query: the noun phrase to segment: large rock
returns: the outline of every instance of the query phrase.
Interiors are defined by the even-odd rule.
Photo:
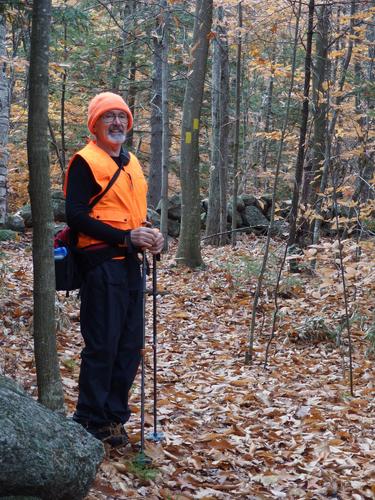
[[[245,209],[245,204],[243,200],[242,196],[238,196],[237,199],[237,206],[236,208],[238,212],[243,212]],[[232,201],[234,200],[230,199],[227,204],[227,211],[231,213],[232,211],[233,204]]]
[[[172,237],[178,237],[180,233],[180,222],[176,220],[170,219],[168,219],[168,235]]]
[[[257,206],[258,201],[256,197],[254,195],[250,194],[243,193],[241,196],[245,206]]]
[[[52,191],[51,196],[53,210],[54,216],[54,220],[58,222],[66,222],[65,201],[64,193],[61,191]]]
[[[174,220],[181,221],[181,195],[179,194],[175,194],[168,199],[168,218]],[[156,209],[156,210],[160,215],[161,211],[161,201],[160,201]]]
[[[17,234],[15,231],[8,229],[0,229],[0,241],[6,241],[13,240],[16,238]]]
[[[244,226],[251,227],[254,231],[256,230],[262,232],[267,232],[269,224],[268,220],[259,209],[255,206],[246,206],[245,210],[242,214],[242,220]]]
[[[160,228],[160,215],[154,210],[150,208],[148,208],[147,211],[147,218],[148,220],[154,227],[159,228]]]
[[[51,200],[53,211],[53,216],[55,221],[60,222],[66,222],[65,203],[64,195],[62,191],[51,191]],[[25,204],[17,214],[21,216],[23,220],[26,227],[31,228],[33,223],[32,222],[32,215],[31,208],[30,204]]]
[[[238,228],[242,226],[243,224],[243,220],[240,212],[236,210],[235,214],[236,220],[236,228]],[[232,211],[230,206],[227,212],[227,220],[230,224],[232,221]]]
[[[85,497],[96,475],[97,469],[103,458],[104,454],[103,444],[85,431],[80,425],[57,414],[39,404],[30,397],[11,380],[0,375],[0,493],[2,497],[13,496],[27,496],[39,498],[43,500],[79,500]]]
[[[32,226],[32,217],[31,208],[30,204],[27,204],[23,206],[19,212],[19,214],[22,218],[26,227],[29,228],[33,227]]]
[[[17,213],[12,215],[8,215],[6,223],[6,227],[11,230],[18,232],[24,232],[25,230],[25,224],[23,219],[19,213]]]

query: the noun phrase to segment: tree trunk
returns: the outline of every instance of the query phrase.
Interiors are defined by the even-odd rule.
[[[240,82],[241,76],[241,64],[242,42],[241,32],[238,36],[236,68],[236,97],[235,95],[236,107],[235,136],[234,141],[233,168],[233,183],[232,206],[232,247],[235,247],[236,243],[237,215],[237,208],[238,186],[239,185],[238,178],[239,173],[238,170],[239,144],[240,107],[241,95],[241,86]],[[239,28],[242,28],[242,4],[241,0],[238,4],[238,8]]]
[[[272,109],[273,92],[274,84],[274,71],[271,71],[268,87],[266,99],[266,111],[265,122],[263,131],[267,134],[270,130],[271,123]],[[269,140],[266,136],[264,138],[262,146],[261,161],[261,167],[263,172],[267,171],[268,150]],[[276,47],[274,42],[272,50],[272,66],[274,66],[276,57]],[[265,189],[269,188],[268,187],[268,181],[265,177]]]
[[[7,179],[8,157],[8,153],[7,149],[8,145],[9,119],[10,106],[9,91],[9,83],[6,71],[7,67],[6,62],[2,58],[6,58],[6,50],[5,46],[6,36],[6,25],[5,16],[0,14],[0,227],[6,223],[7,215]]]
[[[130,61],[129,73],[128,80],[129,80],[127,96],[126,97],[127,103],[135,119],[135,104],[137,89],[135,82],[137,69],[135,48],[134,44],[131,50]],[[127,133],[126,146],[130,148],[133,148],[134,127]],[[134,0],[129,3],[129,7],[132,13],[135,14],[137,9],[137,0]],[[135,39],[135,26],[133,36]]]
[[[349,36],[349,40],[346,54],[343,62],[341,75],[338,86],[339,93],[335,101],[335,105],[331,121],[329,122],[325,142],[325,151],[323,169],[321,178],[319,191],[323,194],[327,186],[331,165],[331,161],[333,140],[341,103],[343,99],[342,93],[346,79],[347,73],[353,50],[353,41]],[[320,237],[321,221],[320,217],[323,200],[323,198],[319,195],[316,206],[316,212],[318,216],[315,221],[313,232],[313,243],[316,244],[319,240]],[[353,27],[354,17],[356,10],[356,0],[351,1],[351,11],[350,34],[351,36],[353,32]],[[334,73],[336,78],[337,69],[334,66]],[[329,101],[329,92],[327,98]],[[329,106],[327,103],[327,107],[329,110]]]
[[[62,78],[60,106],[61,111],[60,114],[60,121],[61,143],[61,157],[62,179],[62,184],[64,181],[66,162],[66,152],[65,129],[65,105],[66,97],[67,75],[67,69],[64,67]],[[64,64],[66,64],[67,59],[68,55],[67,42],[67,22],[68,21],[64,20]]]
[[[313,133],[312,156],[311,161],[306,162],[304,170],[302,192],[302,199],[306,201],[312,207],[315,205],[323,173],[326,144],[326,139],[328,128],[327,105],[327,92],[324,88],[324,83],[327,79],[328,57],[328,48],[329,42],[328,37],[331,11],[331,7],[326,5],[322,5],[317,14],[318,20],[316,38],[316,55],[314,68],[312,76],[312,81],[313,85],[312,94],[314,120],[313,125]],[[302,225],[300,238],[307,242],[312,242],[315,223],[305,220]]]
[[[311,72],[311,59],[312,47],[313,27],[315,0],[309,0],[308,23],[305,63],[304,90],[304,98],[302,107],[300,133],[297,158],[296,163],[294,187],[290,219],[290,230],[288,242],[288,247],[290,247],[296,243],[297,229],[297,222],[301,184],[305,154],[305,147],[309,110],[309,96]]]
[[[196,267],[202,264],[200,245],[200,187],[199,156],[199,139],[200,119],[209,44],[209,38],[212,22],[212,8],[213,0],[197,0],[192,46],[190,51],[191,63],[191,71],[186,86],[183,108],[181,143],[181,177],[182,212],[181,229],[177,255],[178,263],[192,267]]]
[[[161,207],[161,218],[160,229],[164,238],[164,250],[168,250],[168,183],[169,161],[170,136],[169,119],[169,108],[168,104],[169,96],[169,65],[168,61],[169,49],[169,35],[170,13],[167,0],[162,0],[162,4],[164,17],[164,27],[162,37],[162,117],[162,160]]]
[[[162,58],[162,21],[159,14],[156,23],[156,32],[153,38],[153,63],[152,86],[151,113],[151,142],[150,147],[151,151],[150,164],[150,169],[148,181],[148,203],[152,208],[156,208],[161,198],[161,185],[162,181],[161,177],[162,165],[162,137],[163,133],[162,124]]]
[[[135,58],[133,53],[131,60],[129,74],[129,85],[127,97],[127,103],[134,117],[135,117],[135,111],[136,89],[135,81],[136,79],[136,74],[137,68]],[[134,126],[127,134],[126,142],[126,146],[130,148],[133,146]]]
[[[55,333],[55,287],[54,266],[52,246],[53,236],[53,216],[50,192],[49,157],[48,144],[48,70],[51,4],[51,0],[34,0],[33,10],[30,62],[29,83],[29,105],[27,143],[30,180],[29,189],[33,221],[34,315],[33,330],[39,401],[50,409],[57,410],[63,410],[64,406],[63,392],[58,363]]]
[[[218,13],[218,25],[216,29],[217,36],[213,41],[212,84],[212,128],[211,169],[209,189],[208,209],[206,229],[206,243],[213,245],[225,245],[227,241],[227,235],[223,234],[227,228],[227,180],[228,146],[229,120],[228,112],[229,78],[228,45],[226,30],[223,25],[223,8],[219,6]],[[209,238],[210,234],[215,236]]]
[[[120,40],[118,45],[115,50],[115,71],[112,77],[112,90],[115,94],[120,92],[120,85],[123,78],[124,62],[125,55],[126,49],[125,49],[128,36],[128,18],[130,7],[128,3],[124,1],[124,5],[120,5],[120,15],[122,19],[122,30],[120,34]]]
[[[327,79],[328,57],[328,48],[329,42],[328,38],[331,12],[331,6],[323,5],[319,8],[316,41],[316,58],[315,67],[313,73],[313,94],[314,116],[313,152],[312,161],[312,171],[310,175],[307,171],[304,181],[303,198],[305,200],[309,199],[312,206],[315,202],[316,198],[316,191],[319,189],[323,166],[325,153],[325,139],[327,132],[327,100],[324,88],[324,83]]]

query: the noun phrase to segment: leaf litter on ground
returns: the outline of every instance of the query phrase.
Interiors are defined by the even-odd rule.
[[[365,332],[374,321],[374,241],[363,242],[359,261],[356,245],[350,240],[343,242],[352,321],[354,385],[355,398],[351,396],[348,381],[348,341],[346,332],[341,326],[343,319],[342,283],[333,245],[328,240],[306,252],[303,262],[306,270],[296,275],[283,271],[279,313],[267,368],[263,367],[266,347],[270,337],[274,304],[273,292],[283,245],[279,240],[272,243],[272,255],[258,310],[253,366],[245,365],[253,298],[265,240],[244,234],[239,240],[236,249],[203,246],[204,269],[194,271],[175,265],[173,244],[158,266],[158,406],[158,425],[165,438],[161,443],[146,442],[146,452],[154,461],[148,474],[128,465],[135,454],[125,450],[108,452],[86,500],[137,498],[157,499],[306,498],[375,498],[375,446],[374,361],[366,357]],[[20,381],[31,396],[37,396],[32,336],[32,278],[31,235],[27,235],[14,242],[2,242],[0,261],[0,312],[1,372]],[[56,325],[60,365],[68,412],[73,413],[77,397],[80,352],[82,345],[79,329],[79,300],[74,293],[67,299],[63,292],[56,294]],[[152,298],[147,297],[146,404],[146,433],[153,430]],[[126,427],[134,444],[140,439],[140,381],[138,376],[131,395],[132,416]],[[309,261],[313,257],[317,262],[315,272],[310,272]],[[340,328],[342,341],[339,347],[335,341]]]

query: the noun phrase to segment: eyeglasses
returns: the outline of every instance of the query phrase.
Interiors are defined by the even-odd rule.
[[[128,119],[127,114],[122,112],[118,113],[118,114],[111,112],[107,112],[101,116],[102,121],[106,124],[108,124],[114,122],[116,118],[122,123],[127,123]]]

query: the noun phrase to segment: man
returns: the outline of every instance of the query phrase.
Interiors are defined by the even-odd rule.
[[[142,295],[142,285],[138,253],[148,251],[154,254],[160,253],[163,246],[163,237],[159,231],[150,227],[146,220],[146,201],[147,185],[137,158],[122,146],[133,123],[133,116],[128,106],[120,96],[109,92],[105,92],[93,97],[88,108],[88,128],[96,138],[73,156],[68,167],[65,185],[67,223],[77,235],[77,245],[85,271],[81,294],[80,324],[85,346],[81,354],[81,365],[78,403],[73,419],[81,424],[97,438],[114,446],[121,446],[129,443],[124,424],[129,418],[128,393],[133,383],[140,361],[143,338]],[[105,189],[117,169],[121,169],[117,179],[92,209],[89,204]]]

